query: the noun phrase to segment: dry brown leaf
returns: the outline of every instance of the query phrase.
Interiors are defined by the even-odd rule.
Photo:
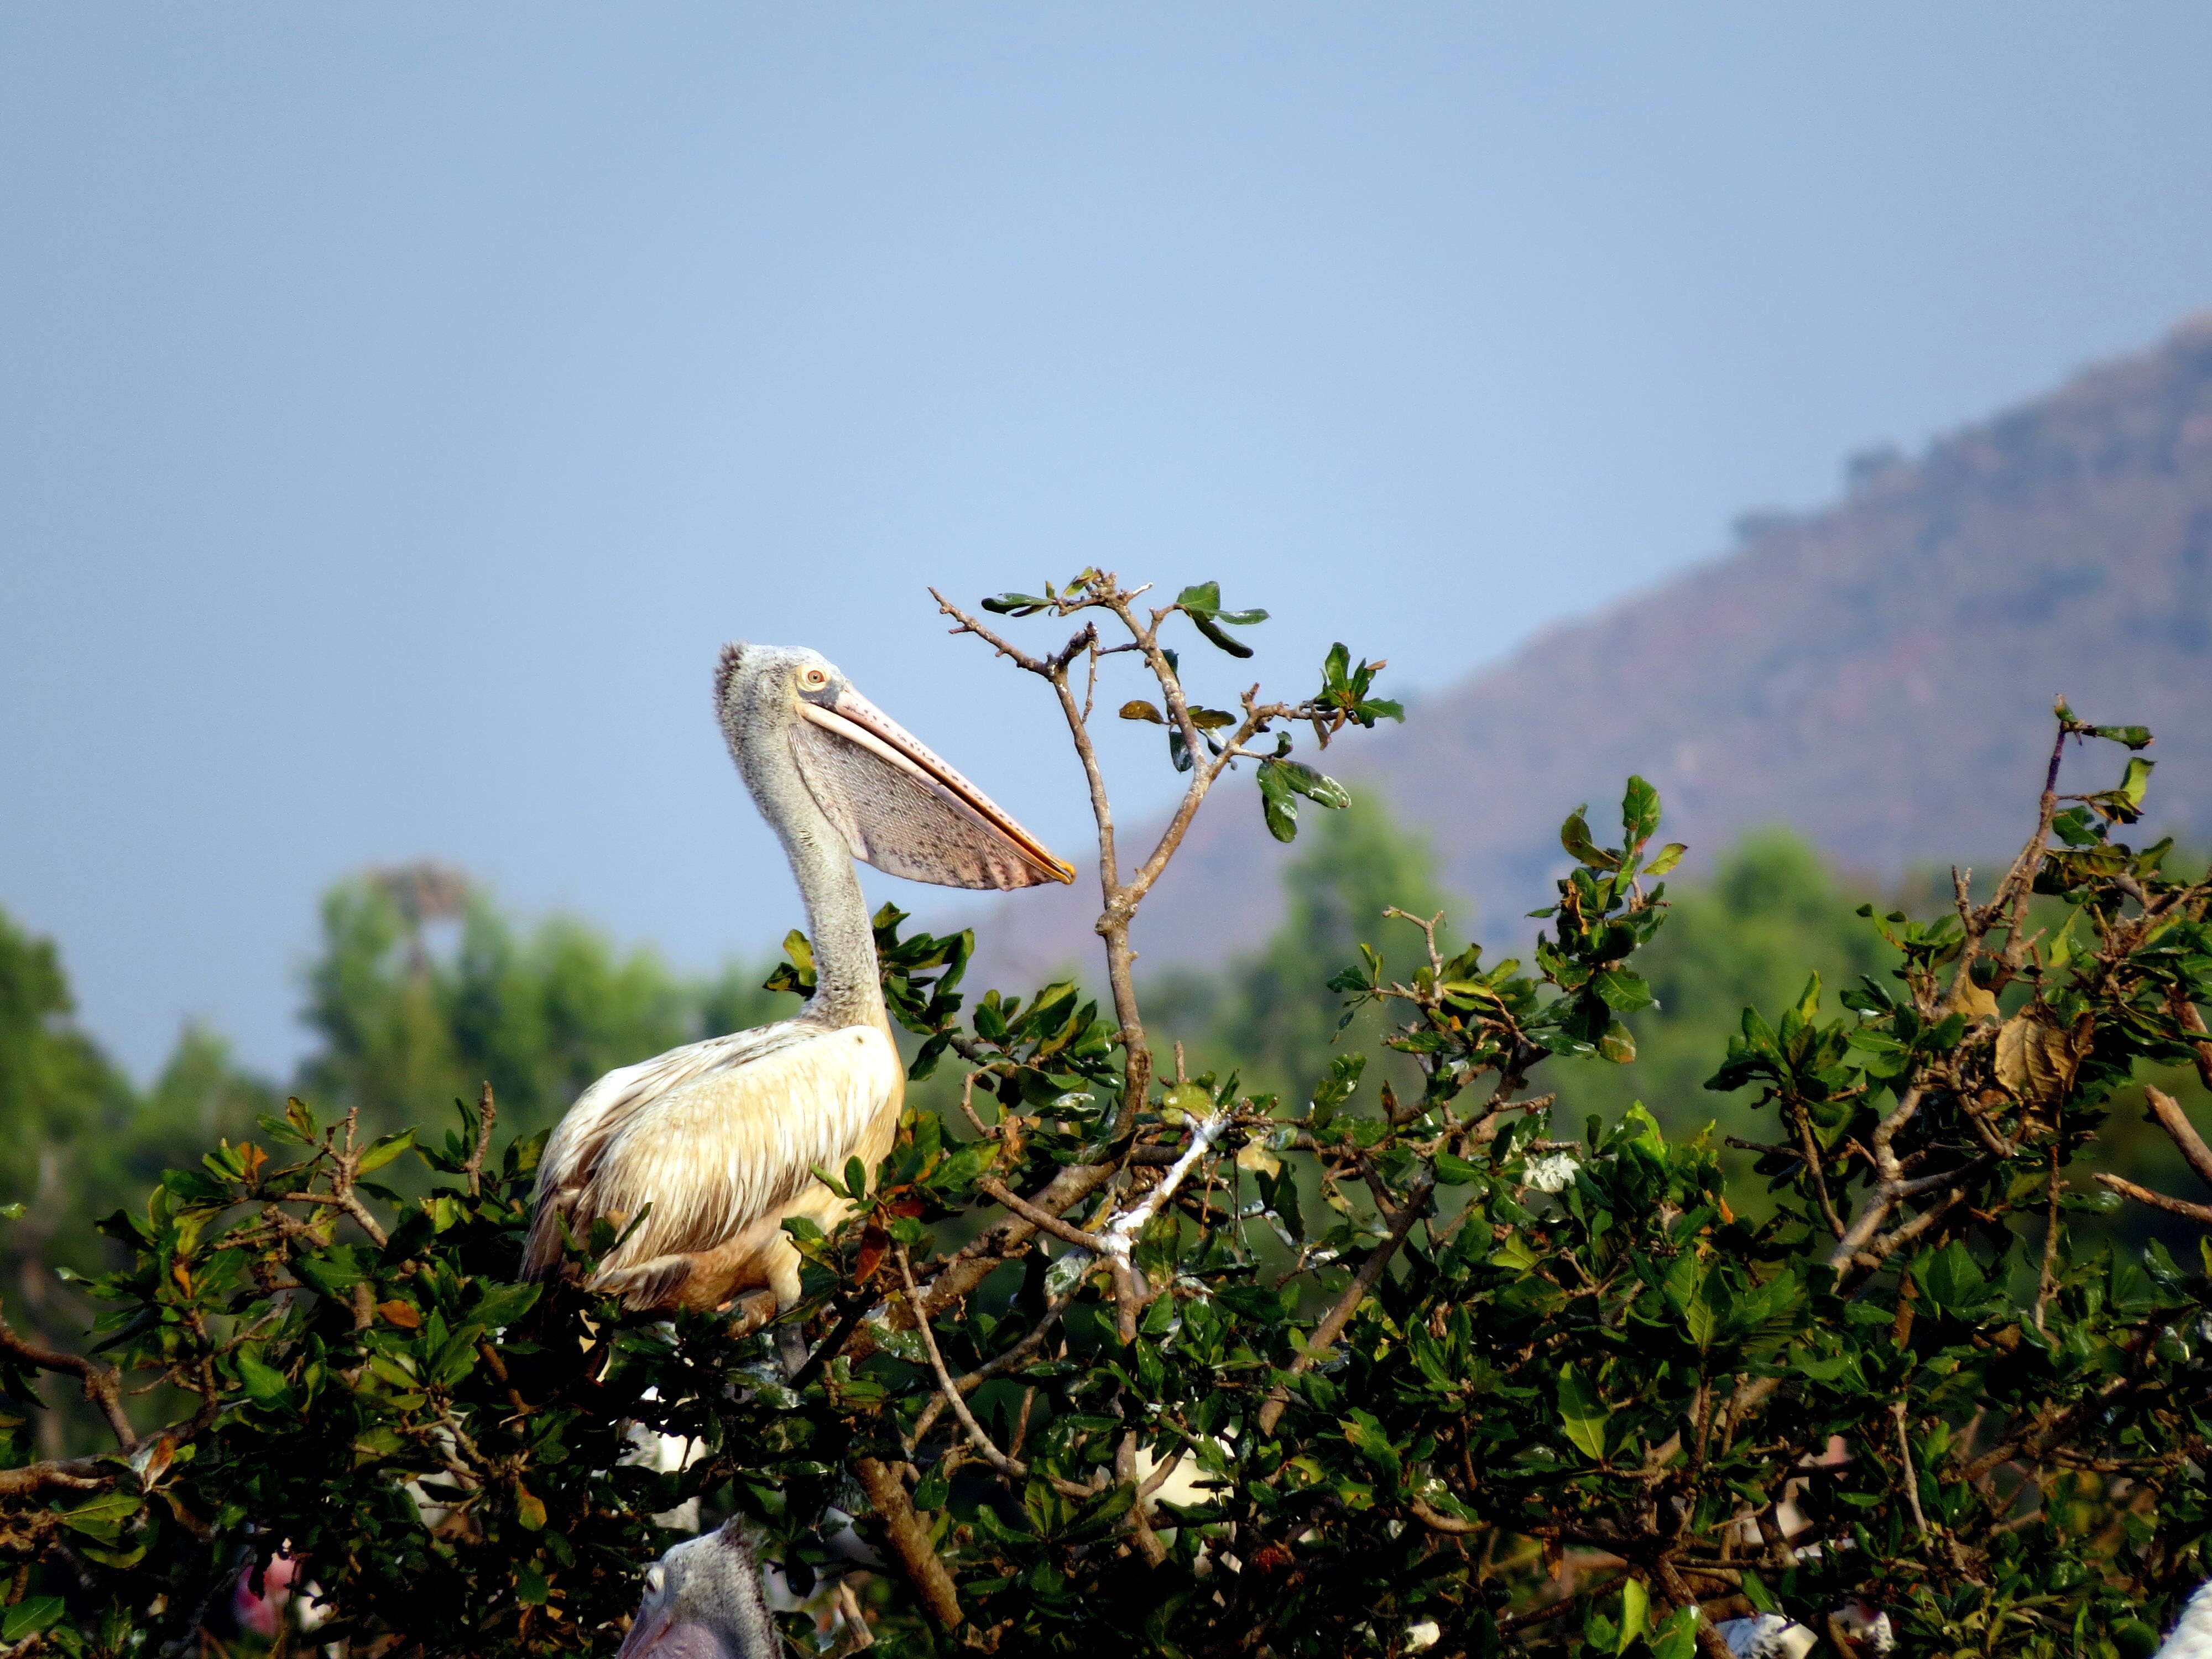
[[[2023,1013],[2006,1021],[1998,1030],[1994,1062],[1999,1080],[2017,1097],[2030,1103],[2045,1103],[2062,1097],[2071,1085],[2081,1058],[2089,1046],[2087,1030],[2062,1031]]]
[[[1970,1020],[1994,1019],[1999,1017],[1999,1006],[1995,994],[1974,982],[1962,974],[1951,993],[1949,1006],[1953,1011],[1966,1014]]]

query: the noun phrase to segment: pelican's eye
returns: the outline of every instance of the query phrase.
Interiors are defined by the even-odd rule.
[[[665,1571],[662,1565],[656,1564],[648,1569],[646,1577],[646,1586],[648,1594],[658,1594],[663,1588],[665,1578]]]
[[[801,689],[809,692],[818,691],[827,687],[830,682],[830,676],[826,671],[817,666],[809,666],[802,671],[799,678],[799,683]]]

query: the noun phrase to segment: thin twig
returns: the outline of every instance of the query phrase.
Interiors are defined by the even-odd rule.
[[[2100,1184],[2139,1203],[2191,1219],[2204,1225],[2212,1226],[2212,1206],[2173,1198],[2142,1187],[2116,1176],[2098,1171],[2094,1177]]]
[[[1011,1478],[1020,1479],[1028,1475],[1028,1465],[1000,1449],[969,1411],[944,1361],[929,1318],[921,1310],[909,1260],[903,1245],[894,1249],[909,1305],[913,1309],[927,1356],[939,1383],[939,1391],[966,1433],[972,1445],[993,1467]]]
[[[1922,1504],[1917,1486],[1917,1468],[1911,1452],[1907,1426],[1905,1403],[1899,1400],[1891,1402],[1890,1410],[1894,1421],[1901,1464],[1901,1475],[1909,1504],[1920,1535],[1925,1539],[1931,1532]]]
[[[465,1166],[471,1197],[480,1196],[482,1171],[489,1149],[496,1112],[492,1084],[486,1079],[482,1085],[479,1102],[477,1133],[474,1146]]]
[[[2057,1148],[2054,1142],[2048,1152],[2046,1234],[2043,1247],[2037,1294],[2032,1316],[2039,1334],[2045,1331],[2047,1309],[2057,1286],[2056,1267],[2061,1235],[2060,1216],[2061,1170]]]
[[[1425,1209],[1435,1182],[1432,1166],[1414,1178],[1388,1236],[1371,1250],[1352,1281],[1309,1338],[1305,1347],[1289,1367],[1293,1375],[1301,1374],[1320,1361],[1380,1278]],[[1263,1435],[1273,1432],[1289,1401],[1288,1386],[1279,1385],[1270,1395],[1259,1414],[1259,1427]]]
[[[2209,1147],[2173,1097],[2154,1086],[2147,1086],[2145,1092],[2150,1111],[2201,1180],[2212,1187],[2212,1147]]]
[[[1073,1224],[1021,1198],[996,1177],[986,1177],[977,1182],[977,1188],[1039,1230],[1095,1255],[1107,1248],[1100,1236]]]
[[[36,1368],[78,1377],[84,1396],[96,1404],[118,1444],[126,1454],[138,1445],[139,1438],[120,1402],[120,1373],[113,1367],[53,1348],[15,1331],[3,1318],[0,1318],[0,1353],[7,1353]]]

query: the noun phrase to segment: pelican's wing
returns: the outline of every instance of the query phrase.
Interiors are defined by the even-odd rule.
[[[690,1045],[606,1075],[578,1099],[550,1140],[539,1174],[537,1212],[524,1262],[525,1274],[539,1277],[556,1268],[562,1256],[559,1216],[579,1238],[601,1217],[624,1226],[650,1204],[652,1213],[617,1254],[623,1262],[712,1249],[803,1192],[816,1165],[838,1170],[870,1122],[896,1096],[902,1066],[888,1035],[871,1025],[829,1030],[814,1022],[794,1020]]]

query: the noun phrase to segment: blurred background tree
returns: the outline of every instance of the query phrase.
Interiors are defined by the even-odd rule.
[[[624,951],[601,932],[576,918],[555,915],[526,928],[458,873],[435,865],[373,872],[336,886],[322,902],[322,948],[307,976],[307,1021],[321,1042],[301,1069],[296,1090],[326,1110],[360,1109],[363,1122],[383,1133],[416,1120],[422,1101],[473,1097],[485,1081],[493,1085],[503,1118],[525,1132],[550,1126],[580,1090],[607,1071],[702,1037],[768,1021],[787,1001],[759,988],[768,969],[732,964],[714,977],[684,977],[648,947]]]

